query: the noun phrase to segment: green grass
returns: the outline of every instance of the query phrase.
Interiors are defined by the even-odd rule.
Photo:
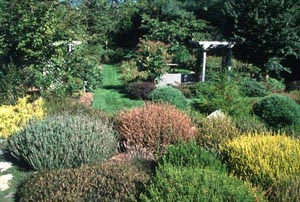
[[[103,65],[103,84],[102,88],[100,88],[94,91],[93,104],[93,108],[99,109],[108,112],[116,112],[123,109],[128,108],[137,107],[135,106],[140,106],[145,102],[138,100],[133,100],[129,98],[127,98],[124,92],[124,87],[123,83],[121,79],[121,74],[116,66],[108,65]]]

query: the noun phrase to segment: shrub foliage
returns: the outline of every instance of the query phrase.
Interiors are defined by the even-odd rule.
[[[105,121],[95,117],[90,117],[86,115],[72,115],[64,114],[62,115],[58,115],[50,116],[41,121],[29,123],[27,127],[13,136],[9,140],[9,149],[14,156],[26,162],[35,170],[54,169],[76,167],[86,164],[104,161],[113,155],[117,146],[117,139],[111,126]]]
[[[48,171],[36,174],[24,181],[18,191],[18,197],[20,202],[29,202],[33,201],[46,202],[54,202],[52,201],[61,202],[91,202],[89,201],[98,202],[109,202],[113,201],[118,202],[128,202],[135,201],[143,189],[143,184],[145,184],[149,181],[151,174],[150,170],[145,165],[129,162],[125,163],[107,163],[97,166],[84,166],[79,168]]]
[[[29,97],[26,97],[19,99],[15,106],[8,105],[4,105],[0,106],[0,138],[6,138],[25,127],[29,120],[33,118],[41,118],[44,116],[43,105],[43,100],[40,98],[35,101],[32,103],[29,102]]]
[[[281,95],[275,94],[266,97],[262,99],[253,105],[253,112],[264,121],[271,127],[276,129],[291,125],[296,125],[300,123],[300,109],[299,105],[296,104],[294,100],[289,97],[288,97]]]
[[[287,183],[290,182],[299,183],[295,188],[299,189],[300,163],[300,141],[283,135],[266,133],[265,135],[261,134],[248,135],[239,137],[225,144],[222,150],[224,160],[227,162],[231,172],[245,180],[248,180],[257,185],[263,186],[267,190],[271,188],[269,197],[274,197],[274,193],[271,191],[281,192],[280,191],[288,190],[292,192],[293,187],[289,187],[294,183]],[[300,193],[298,191],[294,193]]]
[[[132,82],[134,83],[129,83],[127,87],[127,90],[130,96],[135,99],[140,99],[144,100],[148,99],[148,97],[151,91],[153,91],[156,87],[154,83],[148,82]]]
[[[125,144],[127,148],[138,147],[146,148],[152,151],[156,150],[158,146],[163,146],[176,143],[180,140],[189,140],[195,137],[196,132],[193,124],[191,120],[185,113],[181,112],[174,107],[168,104],[162,103],[146,103],[144,106],[127,111],[123,111],[118,114],[116,118],[116,130],[119,132],[121,141]]]
[[[263,97],[267,95],[268,95],[267,87],[262,83],[254,79],[250,78],[244,78],[241,83],[240,85],[240,89],[242,93],[246,96],[251,97]]]
[[[153,181],[146,189],[145,193],[141,194],[142,201],[149,202],[159,202],[163,201],[167,202],[182,201],[205,201],[209,202],[228,201],[245,202],[264,201],[261,193],[255,193],[249,185],[235,178],[227,176],[227,174],[208,169],[181,167],[173,166],[169,164],[166,164],[159,168]]]
[[[186,109],[188,108],[188,104],[187,100],[184,96],[181,91],[175,88],[168,86],[163,86],[165,87],[160,87],[156,89],[149,94],[149,99],[150,99],[156,102],[166,102],[171,104],[175,106],[180,109]]]

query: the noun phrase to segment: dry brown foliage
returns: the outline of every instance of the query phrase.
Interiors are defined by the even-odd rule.
[[[157,151],[158,147],[163,148],[170,144],[176,144],[180,140],[186,141],[192,139],[196,136],[197,131],[190,118],[184,113],[180,111],[173,106],[169,104],[163,103],[146,103],[144,106],[127,111],[123,111],[118,114],[116,120],[116,130],[119,132],[121,140],[127,150],[142,148],[146,149],[149,151]]]

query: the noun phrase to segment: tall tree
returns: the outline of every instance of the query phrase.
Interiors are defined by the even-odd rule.
[[[288,69],[282,66],[282,61],[288,56],[300,57],[300,30],[299,26],[300,12],[300,2],[296,0],[226,0],[224,6],[225,13],[229,18],[233,26],[232,29],[232,37],[237,43],[236,48],[239,50],[235,53],[239,53],[241,57],[261,67],[263,71],[275,74],[278,74],[283,71],[288,71]]]

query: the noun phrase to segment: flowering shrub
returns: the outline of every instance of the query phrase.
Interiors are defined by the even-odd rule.
[[[44,115],[43,107],[44,101],[40,98],[38,99],[32,103],[28,102],[29,97],[28,96],[18,100],[18,101],[15,106],[9,105],[4,105],[0,106],[0,138],[6,138],[10,136],[12,134],[18,131],[24,127],[30,119],[35,118],[42,118]]]

